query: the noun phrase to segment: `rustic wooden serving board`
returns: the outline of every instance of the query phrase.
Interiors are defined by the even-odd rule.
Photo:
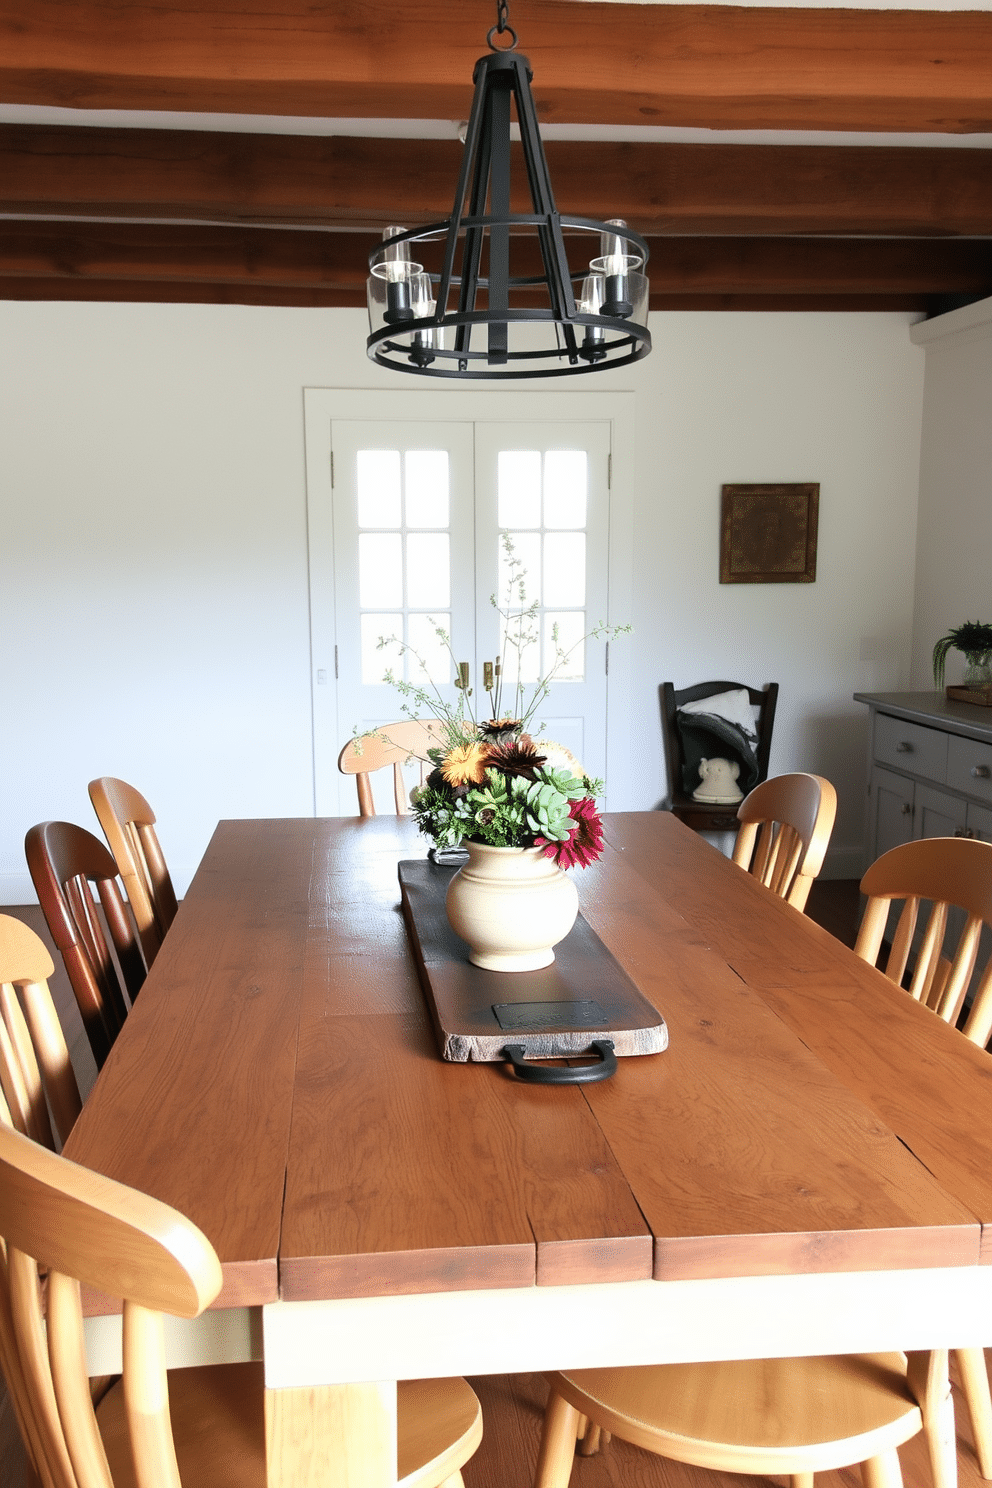
[[[645,998],[580,913],[570,934],[556,947],[553,965],[532,972],[504,973],[477,968],[468,959],[468,946],[449,926],[445,909],[446,890],[455,869],[423,860],[402,860],[398,866],[404,915],[427,1004],[431,1012],[443,1059],[454,1062],[504,1060],[506,1044],[523,1045],[527,1058],[555,1058],[588,1052],[594,1039],[610,1038],[619,1057],[661,1052],[668,1046],[668,1031],[663,1017]]]

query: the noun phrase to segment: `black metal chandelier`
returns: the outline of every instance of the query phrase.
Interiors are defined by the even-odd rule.
[[[562,376],[589,373],[632,363],[649,353],[647,243],[618,218],[604,223],[557,213],[530,85],[533,76],[527,57],[516,53],[517,35],[508,24],[506,0],[497,0],[497,24],[487,33],[490,53],[477,60],[473,76],[475,91],[451,218],[419,229],[386,228],[383,242],[370,255],[368,356],[380,365],[398,371],[431,376],[479,379]],[[511,213],[511,95],[514,100],[533,212]],[[565,235],[599,249],[579,272],[571,272],[566,251]],[[509,46],[498,46],[493,37],[509,35]]]

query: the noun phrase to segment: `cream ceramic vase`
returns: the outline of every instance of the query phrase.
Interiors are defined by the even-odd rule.
[[[578,913],[578,895],[573,881],[539,848],[496,847],[464,841],[470,859],[451,879],[445,901],[450,926],[470,945],[469,961],[482,968],[504,972],[536,970],[554,962],[554,946],[569,933]]]

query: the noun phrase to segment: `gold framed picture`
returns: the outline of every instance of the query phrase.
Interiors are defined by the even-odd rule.
[[[726,484],[722,486],[720,561],[720,583],[814,583],[816,575],[819,483],[787,483],[783,484]]]

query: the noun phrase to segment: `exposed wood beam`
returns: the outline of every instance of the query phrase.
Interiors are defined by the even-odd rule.
[[[440,219],[450,212],[462,147],[457,142],[89,128],[54,128],[0,125],[0,213],[32,215],[47,213],[241,222],[316,223],[378,230],[396,220],[408,226]],[[598,218],[621,216],[647,234],[680,233],[832,233],[922,235],[992,235],[992,150],[548,142],[547,155],[560,211]],[[528,205],[517,195],[516,210]]]
[[[341,291],[361,301],[366,274],[365,257],[375,238],[362,234],[292,230],[36,221],[0,225],[0,277],[33,279],[265,286],[302,291]],[[680,237],[653,240],[650,269],[653,297],[660,305],[667,295],[868,295],[884,297],[947,294],[984,294],[992,291],[992,244],[984,241]],[[523,258],[513,266],[515,272],[530,272],[538,266]]]
[[[987,12],[938,12],[581,3],[571,0],[515,0],[512,21],[533,64],[539,112],[546,121],[734,127],[970,132],[992,130],[992,16]],[[6,101],[88,108],[160,109],[301,115],[465,118],[474,59],[484,50],[489,15],[461,0],[438,0],[428,11],[412,0],[341,0],[316,6],[309,0],[192,0],[177,6],[155,0],[75,0],[4,0],[0,8],[0,94]]]
[[[377,239],[363,234],[198,226],[171,226],[113,223],[27,221],[0,223],[0,275],[12,276],[217,283],[254,283],[278,286],[351,290],[364,301],[368,253]]]
[[[275,286],[244,284],[178,284],[174,282],[12,278],[0,278],[0,300],[165,303],[189,303],[299,307],[364,307],[364,295],[344,290],[283,289]],[[874,295],[775,295],[748,294],[704,295],[663,295],[652,301],[652,309],[664,311],[750,311],[915,312],[921,314],[928,310],[930,298],[921,294]]]

